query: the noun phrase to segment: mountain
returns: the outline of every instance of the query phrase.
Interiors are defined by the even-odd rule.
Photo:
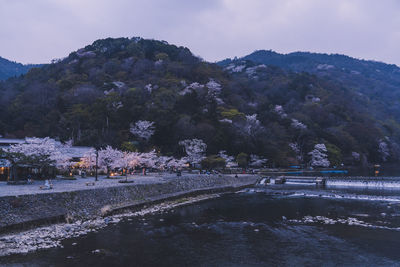
[[[331,165],[388,162],[398,162],[400,158],[400,127],[397,107],[393,106],[396,100],[387,97],[371,98],[372,87],[364,90],[365,85],[361,83],[372,77],[360,72],[360,84],[354,82],[358,87],[350,86],[343,73],[344,80],[336,79],[330,67],[325,67],[329,75],[287,67],[277,59],[275,66],[269,65],[245,58],[225,61],[219,64],[208,63],[193,55],[188,48],[175,46],[163,41],[134,38],[110,38],[96,41],[92,44],[71,53],[60,61],[31,70],[23,76],[0,83],[0,134],[6,137],[48,136],[62,140],[73,140],[74,144],[99,146],[108,144],[124,149],[156,150],[168,155],[182,156],[182,149],[178,144],[181,140],[197,138],[207,143],[207,154],[211,155],[223,150],[234,156],[243,153],[267,157],[269,166],[284,166],[310,162],[310,153],[318,143],[326,146]],[[154,122],[155,133],[149,140],[137,138],[130,131],[131,125],[141,120]],[[397,88],[393,78],[390,94],[397,95]],[[388,72],[391,67],[381,63],[380,71]],[[379,82],[386,85],[390,83],[382,78]],[[394,78],[396,68],[392,65]],[[358,75],[350,72],[345,75]]]
[[[36,65],[32,64],[24,65],[20,63],[13,62],[1,57],[0,58],[0,80],[5,80],[11,77],[14,77],[19,76],[26,73],[32,68],[42,66],[40,65]]]
[[[348,56],[336,54],[324,54],[304,52],[297,52],[286,54],[280,54],[270,50],[259,50],[239,59],[228,59],[217,63],[221,66],[227,66],[230,64],[238,65],[242,61],[248,61],[269,66],[277,66],[287,71],[298,73],[305,72],[313,74],[325,79],[333,81],[339,85],[350,89],[366,99],[372,109],[378,110],[373,107],[379,106],[379,110],[396,118],[400,118],[400,68],[393,64],[387,64],[380,62],[356,59]],[[376,113],[378,119],[384,114]]]

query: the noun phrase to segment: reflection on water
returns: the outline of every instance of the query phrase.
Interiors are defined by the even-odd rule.
[[[400,201],[381,201],[353,200],[346,198],[324,198],[323,195],[338,194],[345,196],[380,196],[379,191],[350,189],[344,190],[301,188],[293,186],[289,189],[277,187],[273,189],[264,186],[175,209],[167,213],[139,218],[130,218],[84,237],[63,241],[64,248],[53,249],[32,254],[0,258],[0,264],[26,264],[26,266],[47,266],[51,265],[64,266],[225,266],[295,265],[358,266],[392,266],[400,263],[399,249],[400,244]],[[386,197],[395,198],[399,197],[399,191],[386,191]],[[303,196],[304,192],[314,194],[314,197]]]

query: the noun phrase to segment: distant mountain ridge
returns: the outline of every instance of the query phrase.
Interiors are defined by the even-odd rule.
[[[400,73],[400,68],[394,64],[389,64],[377,61],[370,60],[358,59],[348,56],[340,54],[330,54],[306,52],[294,52],[286,54],[277,53],[271,50],[256,50],[255,52],[238,59],[226,59],[217,63],[221,65],[225,65],[236,60],[250,60],[254,62],[277,66],[286,69],[290,69],[296,71],[306,71],[319,70],[329,69],[329,66],[318,66],[322,64],[327,64],[338,68],[358,71],[360,72],[369,70],[372,67],[379,71],[395,72]]]
[[[39,67],[42,65],[34,64],[28,64],[26,65],[8,60],[4,58],[0,57],[0,80],[5,80],[11,77],[16,77],[26,73],[32,68],[35,67]]]
[[[316,75],[334,82],[341,86],[352,89],[367,100],[372,106],[381,106],[381,111],[384,111],[385,115],[390,115],[396,118],[400,118],[400,68],[394,64],[390,64],[369,60],[362,60],[339,54],[324,54],[305,52],[295,52],[287,54],[282,54],[269,50],[258,50],[250,54],[240,58],[228,59],[216,63],[225,68],[230,65],[239,65],[243,62],[248,61],[269,66],[276,66],[290,72],[300,73],[305,72]],[[377,119],[383,114],[378,113]]]

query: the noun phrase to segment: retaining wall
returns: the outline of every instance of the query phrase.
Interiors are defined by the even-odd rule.
[[[181,197],[185,195],[238,189],[238,188],[252,185],[256,183],[259,177],[255,176],[241,176],[237,177],[229,176],[197,176],[195,177],[184,177],[174,178],[164,182],[149,184],[131,184],[124,186],[101,188],[94,188],[76,191],[1,197],[0,200],[0,232],[18,228],[24,228],[45,223],[50,223],[55,221],[66,220],[87,219],[99,216],[106,210],[115,212],[121,209],[132,207],[166,199]]]

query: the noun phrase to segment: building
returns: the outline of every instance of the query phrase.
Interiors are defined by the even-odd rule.
[[[20,179],[26,179],[30,177],[34,179],[43,179],[50,178],[49,176],[55,177],[55,170],[49,170],[44,177],[37,166],[31,165],[23,165],[17,166],[14,170],[16,177],[20,177]],[[67,154],[72,158],[71,161],[76,163],[80,162],[81,158],[88,152],[94,148],[90,147],[78,146],[73,146],[68,149]],[[0,181],[7,181],[12,180],[12,176],[11,171],[12,167],[10,162],[6,159],[0,157]],[[0,138],[0,149],[5,149],[13,145],[25,143],[28,138],[18,139]]]

